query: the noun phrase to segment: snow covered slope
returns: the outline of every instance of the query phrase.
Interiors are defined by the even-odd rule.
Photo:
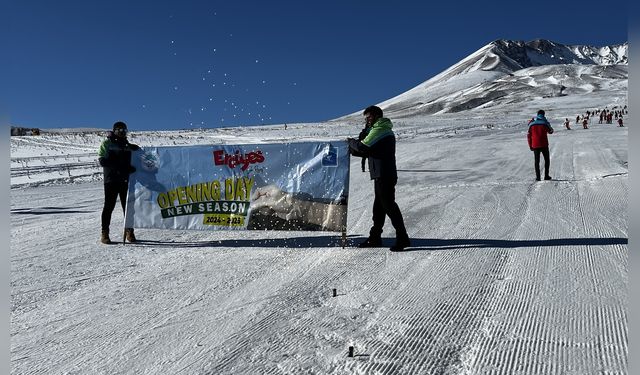
[[[588,130],[558,130],[551,138],[553,182],[533,182],[532,153],[526,148],[524,115],[501,116],[471,119],[447,115],[438,119],[416,118],[397,122],[399,182],[397,194],[414,247],[405,253],[393,254],[386,249],[340,248],[338,235],[303,232],[203,232],[138,230],[139,245],[99,245],[102,186],[100,181],[69,184],[43,184],[11,189],[11,373],[154,374],[203,374],[306,373],[315,374],[482,373],[515,374],[625,372],[627,349],[628,236],[626,210],[628,203],[627,130],[613,125],[594,125]],[[350,245],[363,239],[370,225],[372,182],[359,169],[359,158],[353,158],[348,229]],[[309,137],[311,126],[251,133],[253,142]],[[148,135],[141,143],[194,142],[198,137],[177,132],[173,135]],[[316,124],[316,136],[334,137],[335,124]],[[121,227],[119,206],[114,214],[113,231]],[[386,247],[392,244],[393,228],[385,227]],[[203,141],[226,137],[223,131],[216,136],[205,133]],[[345,131],[355,135],[359,128],[344,124]],[[357,357],[347,358],[348,346],[354,346]],[[41,165],[49,165],[48,156],[41,156]],[[498,124],[489,130],[484,124]]]
[[[365,239],[371,223],[372,183],[360,169],[360,158],[352,158],[348,220],[348,247],[341,248],[339,235],[314,232],[247,231],[243,232],[137,230],[139,244],[99,244],[103,188],[95,154],[103,135],[99,131],[49,132],[38,137],[11,137],[11,374],[600,374],[627,374],[629,273],[627,208],[629,200],[627,127],[592,122],[589,129],[564,130],[560,122],[591,110],[626,106],[626,69],[622,66],[528,66],[485,83],[492,91],[506,86],[504,98],[461,111],[440,111],[436,116],[407,110],[391,116],[397,137],[398,183],[396,193],[413,246],[403,253],[390,253],[387,248],[362,249],[352,246]],[[342,138],[359,134],[361,117],[323,123],[193,131],[131,132],[131,140],[143,146],[183,144],[271,142]],[[552,181],[534,182],[533,156],[526,144],[526,123],[539,107],[545,109],[557,132],[550,136]],[[546,95],[541,87],[558,85],[562,76],[568,95]],[[117,206],[111,227],[115,234],[122,228],[122,211]],[[442,108],[458,107],[463,101],[452,91]],[[383,233],[385,247],[393,243],[394,230],[388,222]],[[626,126],[636,126],[632,112],[624,118]],[[493,72],[479,69],[467,73],[480,75]],[[349,346],[354,347],[355,357],[347,357]],[[467,96],[480,95],[467,86]]]

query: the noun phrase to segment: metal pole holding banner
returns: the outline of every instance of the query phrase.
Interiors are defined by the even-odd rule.
[[[347,147],[347,178],[345,182],[347,191],[347,197],[350,187],[349,185],[350,181],[350,171],[351,159],[350,161],[351,155],[348,146]],[[348,210],[345,210],[345,215],[344,224],[342,232],[342,246],[343,250],[346,246],[347,240],[346,230],[347,232],[347,220]]]
[[[346,246],[346,227],[347,226],[343,227],[342,234],[342,248],[344,249]]]

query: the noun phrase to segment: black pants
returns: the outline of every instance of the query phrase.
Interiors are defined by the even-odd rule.
[[[110,183],[104,184],[104,193],[105,199],[103,209],[101,217],[102,224],[102,230],[108,231],[110,225],[112,213],[115,207],[118,196],[120,197],[120,201],[124,213],[126,206],[126,201],[128,189],[128,185],[127,181],[122,183]]]
[[[392,224],[396,231],[396,238],[407,238],[408,236],[400,209],[395,201],[395,186],[398,179],[388,180],[380,178],[374,180],[374,191],[375,195],[373,207],[373,225],[370,231],[370,237],[375,238],[379,238],[382,234],[386,216],[389,216]]]
[[[533,149],[534,153],[534,162],[536,177],[539,180],[541,175],[540,172],[540,154],[542,154],[545,162],[544,166],[545,172],[545,177],[549,176],[550,160],[549,147],[539,148]]]

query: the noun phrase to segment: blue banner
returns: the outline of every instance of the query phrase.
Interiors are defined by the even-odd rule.
[[[124,227],[145,228],[219,230],[287,230],[346,231],[349,172],[349,153],[346,141],[274,144],[208,145],[169,147],[149,147],[133,152],[132,165],[137,169],[130,177]]]

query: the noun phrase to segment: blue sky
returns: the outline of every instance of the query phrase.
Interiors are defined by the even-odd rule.
[[[426,1],[247,1],[243,0],[225,1],[36,1],[24,0],[4,6],[7,55],[2,60],[2,91],[0,107],[8,112],[11,124],[39,128],[78,127],[110,128],[115,121],[125,121],[132,130],[173,129],[324,121],[354,112],[402,93],[437,74],[495,39],[530,40],[542,38],[565,44],[584,44],[599,46],[627,42],[627,7],[626,1],[555,1],[507,2],[447,1],[434,5]]]

